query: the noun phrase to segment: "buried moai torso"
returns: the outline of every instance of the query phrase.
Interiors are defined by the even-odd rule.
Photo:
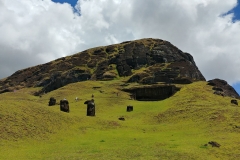
[[[87,104],[87,116],[95,116],[95,104],[93,99],[91,100],[85,101],[84,105],[85,104]]]
[[[56,104],[56,99],[53,97],[51,97],[49,101],[49,106],[52,106]]]
[[[60,111],[67,112],[71,111],[69,109],[69,102],[66,100],[61,100],[60,103]]]
[[[232,99],[231,102],[233,104],[238,105],[238,101],[234,99]]]
[[[131,105],[127,106],[127,112],[129,112],[133,111],[133,106],[129,106]]]

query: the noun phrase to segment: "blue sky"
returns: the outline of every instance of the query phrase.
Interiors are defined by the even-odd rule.
[[[233,21],[240,20],[240,0],[238,0],[238,4],[234,9],[230,11],[230,13],[233,12],[235,16],[233,19]]]
[[[186,0],[182,1],[172,0],[81,0],[81,4],[76,0],[54,0],[30,1],[0,0],[0,13],[5,16],[0,17],[0,35],[5,38],[0,39],[0,79],[7,77],[11,75],[18,70],[45,63],[66,56],[74,54],[93,47],[109,45],[142,38],[159,38],[170,42],[184,52],[190,53],[193,57],[199,69],[207,80],[217,78],[225,80],[231,85],[240,93],[240,35],[240,11],[239,0]],[[81,14],[75,13],[81,10]]]
[[[65,3],[67,3],[72,4],[70,5],[74,7],[76,5],[77,1],[78,0],[51,0],[54,2]]]

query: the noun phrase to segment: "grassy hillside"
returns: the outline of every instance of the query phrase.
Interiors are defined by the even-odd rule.
[[[46,94],[41,97],[32,96],[31,93],[36,89],[24,89],[9,93],[0,94],[0,159],[92,159],[204,159],[240,159],[240,150],[239,146],[240,142],[240,107],[230,104],[231,98],[218,96],[213,94],[210,86],[206,85],[206,82],[196,82],[185,86],[171,98],[161,101],[157,101],[147,102],[130,100],[128,93],[119,91],[122,83],[120,79],[113,81],[88,81],[71,84]],[[67,98],[70,104],[70,113],[59,112],[59,105],[48,107],[48,101],[51,96],[56,97],[58,104],[60,99]],[[93,93],[96,106],[96,117],[86,117],[86,105],[83,104],[85,100],[91,99]],[[216,141],[222,146],[219,148],[206,145],[209,141]],[[133,105],[134,109],[133,112],[126,112],[126,105]],[[118,120],[122,115],[125,119],[125,121]],[[79,97],[79,101],[75,101],[75,96]]]

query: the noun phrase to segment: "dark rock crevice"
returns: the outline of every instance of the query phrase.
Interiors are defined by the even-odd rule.
[[[180,90],[180,88],[178,88],[174,85],[165,85],[159,86],[154,85],[150,86],[141,86],[128,89],[123,89],[123,91],[129,92],[134,98],[135,100],[144,101],[152,101],[163,100],[170,97],[176,93],[176,92]]]

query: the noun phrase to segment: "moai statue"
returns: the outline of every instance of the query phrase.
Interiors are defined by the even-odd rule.
[[[67,112],[69,113],[70,111],[69,106],[69,102],[66,100],[61,100],[60,103],[60,111]]]
[[[133,106],[127,106],[127,112],[129,112],[133,111]]]
[[[238,103],[236,99],[232,99],[231,102],[233,104],[238,105]]]
[[[52,106],[56,104],[56,99],[53,97],[51,97],[49,101],[49,106]]]
[[[90,100],[85,101],[84,105],[85,104],[87,104],[87,116],[95,116],[95,106],[94,99]]]

